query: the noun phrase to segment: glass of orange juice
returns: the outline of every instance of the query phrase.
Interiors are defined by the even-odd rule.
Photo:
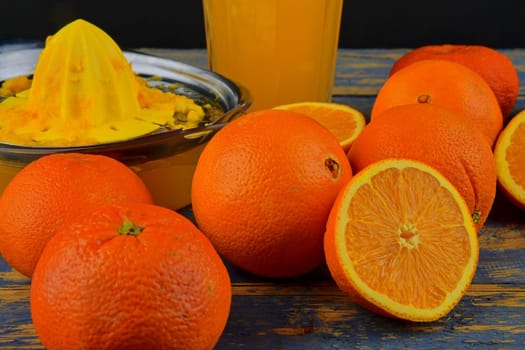
[[[287,103],[311,101],[327,102],[331,100],[342,10],[343,0],[203,0],[209,68],[247,87],[253,95],[253,104],[251,110],[270,108]]]

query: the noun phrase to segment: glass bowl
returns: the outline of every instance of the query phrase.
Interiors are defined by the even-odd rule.
[[[185,130],[168,130],[123,141],[84,146],[66,147],[39,147],[21,146],[0,142],[0,193],[4,189],[17,172],[30,162],[48,154],[55,153],[76,152],[107,155],[121,161],[136,172],[149,188],[157,204],[176,210],[188,205],[191,201],[191,181],[198,158],[207,141],[219,130],[248,109],[251,103],[251,95],[246,88],[216,73],[174,60],[131,51],[123,51],[135,73],[147,77],[157,77],[153,84],[177,86],[175,92],[189,96],[199,103],[212,103],[217,105],[223,110],[212,122],[204,126]],[[24,48],[10,51],[0,51],[0,81],[19,76],[33,74],[42,48]]]

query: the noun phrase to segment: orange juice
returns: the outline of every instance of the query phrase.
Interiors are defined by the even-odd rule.
[[[253,95],[254,102],[251,110],[269,108],[288,103],[306,101],[322,101],[326,102],[331,100],[343,0],[203,0],[209,65],[210,69],[227,77],[247,87]]]

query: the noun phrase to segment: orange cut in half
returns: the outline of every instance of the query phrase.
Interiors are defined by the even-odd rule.
[[[306,115],[314,119],[334,134],[345,151],[347,152],[352,144],[364,127],[366,123],[365,117],[359,110],[344,104],[325,102],[301,102],[278,106],[273,109],[287,110]]]
[[[496,142],[494,152],[497,176],[500,187],[507,198],[517,206],[525,210],[525,109],[515,116],[510,121],[501,132]]]
[[[421,162],[407,159],[387,159],[370,165],[361,171],[343,188],[335,202],[329,217],[324,242],[325,254],[330,273],[340,289],[361,306],[382,315],[417,322],[435,321],[450,312],[460,300],[470,285],[477,266],[479,251],[477,232],[468,208],[462,197],[452,184],[435,169]]]

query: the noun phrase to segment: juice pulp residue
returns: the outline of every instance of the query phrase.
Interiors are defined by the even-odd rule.
[[[186,129],[196,127],[202,122],[205,115],[204,109],[188,97],[150,87],[145,80],[134,73],[130,64],[119,47],[112,38],[99,28],[88,22],[78,19],[65,26],[54,35],[47,38],[45,47],[41,53],[29,88],[14,94],[0,103],[0,142],[33,146],[63,146],[84,145],[125,140],[154,132],[160,129]],[[6,81],[4,90],[9,90],[11,86],[23,86],[23,81]]]

